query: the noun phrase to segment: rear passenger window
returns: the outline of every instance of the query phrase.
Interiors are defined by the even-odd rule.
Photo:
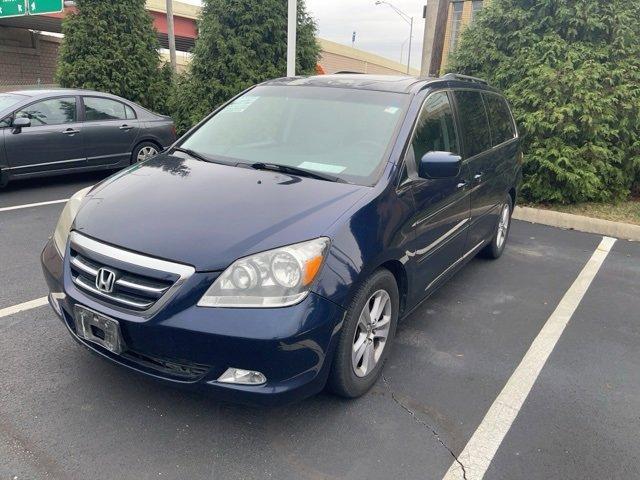
[[[504,98],[496,94],[483,94],[487,110],[492,135],[493,145],[497,145],[512,139],[515,137],[515,130],[509,106]]]
[[[85,107],[85,117],[86,121],[119,120],[124,120],[128,118],[125,110],[125,105],[117,101],[103,98],[91,97],[84,97],[83,99]]]
[[[466,148],[467,157],[471,157],[491,148],[491,138],[487,116],[481,94],[475,91],[456,91],[455,94],[462,130],[462,134]]]
[[[424,105],[417,124],[414,136],[412,140],[412,145],[416,163],[419,163],[422,157],[427,153],[431,151],[442,151],[446,152],[459,153],[459,146],[454,124],[453,111],[448,96],[446,92],[437,92],[428,97]]]

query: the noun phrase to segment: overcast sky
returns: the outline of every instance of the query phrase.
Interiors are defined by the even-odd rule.
[[[407,61],[409,30],[409,25],[387,5],[375,5],[375,0],[306,0],[307,7],[318,23],[319,36],[323,38],[347,45],[351,45],[352,32],[356,31],[356,48],[378,54],[396,61],[400,61],[401,47],[404,41],[403,63]],[[395,6],[410,16],[414,16],[414,27],[412,57],[412,66],[419,68],[421,56],[421,48],[424,25],[422,17],[422,9],[427,0],[390,0]],[[181,0],[198,5],[200,0]]]

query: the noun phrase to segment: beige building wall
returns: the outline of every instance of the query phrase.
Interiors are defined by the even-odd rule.
[[[390,75],[407,74],[407,66],[383,57],[331,41],[323,39],[318,39],[321,47],[321,57],[319,64],[325,74],[331,74],[340,71],[349,71],[361,73]],[[409,74],[419,76],[419,70],[412,68]]]
[[[198,19],[200,15],[201,7],[194,5],[182,2],[178,0],[174,0],[173,5],[173,12],[175,16],[193,19]],[[146,6],[147,10],[163,13],[166,13],[166,0],[146,0]]]
[[[458,41],[461,34],[465,27],[471,23],[473,19],[473,0],[452,0],[449,6],[446,28],[444,39],[443,51],[441,67],[441,73],[446,69],[449,57],[451,53],[451,45],[453,25],[454,3],[462,3],[463,5],[460,28],[458,32]],[[489,0],[483,0],[483,8],[491,1]]]

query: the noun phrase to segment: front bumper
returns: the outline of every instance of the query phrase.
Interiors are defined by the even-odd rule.
[[[344,310],[329,300],[312,293],[302,303],[284,308],[237,309],[196,307],[196,303],[215,278],[216,273],[195,273],[175,294],[162,309],[149,318],[122,312],[85,294],[74,285],[70,277],[68,259],[64,261],[51,241],[45,246],[41,257],[44,275],[50,290],[50,303],[74,339],[95,353],[114,362],[144,374],[178,386],[213,392],[218,398],[241,403],[271,405],[293,402],[317,393],[323,388],[327,378]],[[127,348],[120,356],[77,336],[72,315],[77,303],[117,320],[120,324],[123,338]],[[266,375],[267,381],[264,385],[252,386],[221,383],[216,380],[229,367],[258,371]]]

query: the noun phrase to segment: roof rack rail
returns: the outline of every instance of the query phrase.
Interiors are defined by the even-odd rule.
[[[487,85],[489,85],[489,82],[483,79],[471,76],[461,74],[453,73],[449,73],[440,78],[447,79],[451,79],[465,81]]]
[[[344,70],[346,71],[338,71],[333,74],[365,74],[362,72],[352,71],[348,71]]]

